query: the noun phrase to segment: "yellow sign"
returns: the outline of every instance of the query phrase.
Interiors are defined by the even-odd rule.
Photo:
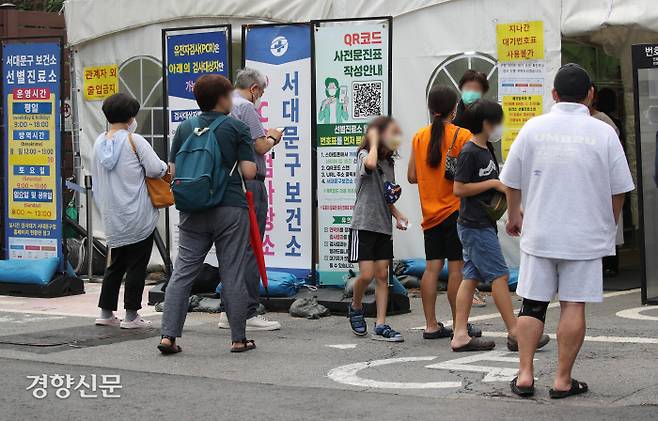
[[[510,149],[520,130],[527,121],[531,118],[542,114],[543,102],[543,97],[540,95],[509,95],[503,97],[502,105],[504,113],[504,127],[502,139],[502,149],[503,161],[506,160]]]
[[[83,70],[83,81],[84,97],[86,101],[102,100],[118,92],[118,66],[114,64],[105,66],[85,67]]]
[[[532,21],[528,22],[518,22],[498,24],[496,27],[496,34],[498,61],[503,62],[527,60],[540,60],[544,59],[544,34],[542,21]]]

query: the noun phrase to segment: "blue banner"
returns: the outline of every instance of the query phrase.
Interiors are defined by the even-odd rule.
[[[5,228],[5,257],[11,259],[37,259],[62,257],[62,218],[60,98],[61,68],[61,48],[59,43],[43,42],[26,43],[20,42],[6,43],[2,44],[2,83],[4,118],[4,134],[3,139],[5,188],[6,196],[2,199]]]

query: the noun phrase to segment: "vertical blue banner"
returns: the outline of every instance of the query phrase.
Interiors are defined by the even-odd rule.
[[[2,96],[4,115],[4,134],[3,138],[5,189],[6,195],[3,199],[4,208],[6,259],[27,259],[62,258],[62,243],[61,139],[60,116],[61,49],[60,43],[37,42],[33,43],[6,43],[2,44]]]
[[[266,184],[269,206],[264,237],[263,248],[268,269],[289,272],[300,278],[305,278],[311,273],[313,266],[312,144],[311,133],[312,120],[311,93],[311,25],[301,24],[281,25],[245,26],[244,35],[245,66],[259,70],[268,78],[268,84],[258,110],[265,128],[282,128],[284,132],[282,140],[266,157]]]

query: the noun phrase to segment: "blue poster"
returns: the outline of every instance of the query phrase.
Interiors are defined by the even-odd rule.
[[[61,51],[59,43],[17,43],[3,43],[2,49],[4,129],[4,169],[6,197],[3,198],[5,220],[5,257],[9,259],[37,259],[62,257],[62,221],[60,101]]]
[[[312,271],[313,264],[312,145],[311,133],[312,119],[311,96],[311,34],[309,25],[299,24],[270,26],[248,26],[245,32],[245,66],[261,71],[267,78],[268,84],[258,110],[264,127],[284,129],[282,140],[266,157],[266,185],[269,205],[264,236],[263,249],[268,269],[288,272],[305,279]]]

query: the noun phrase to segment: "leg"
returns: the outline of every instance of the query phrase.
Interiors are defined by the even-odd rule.
[[[427,260],[426,269],[421,279],[420,289],[423,308],[426,321],[426,332],[436,332],[440,327],[436,317],[436,303],[438,279],[443,263],[443,259],[436,259],[434,260]]]
[[[141,309],[141,303],[145,282],[147,266],[150,259],[153,245],[153,234],[143,240],[130,246],[131,257],[127,267],[127,272],[125,281],[124,300],[124,309],[135,311]]]
[[[462,273],[464,264],[463,260],[448,261],[448,279],[447,294],[449,303],[451,308],[453,324],[456,323],[457,296],[463,277]]]
[[[246,182],[248,190],[253,194],[255,210],[260,234],[262,240],[264,238],[266,227],[268,208],[268,197],[266,188],[264,182],[257,180],[250,180]],[[246,269],[247,289],[249,295],[248,304],[248,312],[247,319],[257,315],[257,310],[260,299],[260,275],[255,260],[247,265]],[[253,257],[253,253],[250,255]]]
[[[374,262],[376,285],[375,293],[376,297],[376,302],[377,314],[376,325],[383,325],[385,322],[388,304],[388,283],[389,273],[388,268],[389,264],[389,260],[379,260]]]
[[[558,348],[558,362],[556,376],[553,386],[554,390],[561,391],[570,390],[572,378],[571,374],[575,360],[583,343],[586,328],[585,317],[585,303],[581,302],[572,302],[560,301],[561,309],[560,319],[557,332]]]
[[[365,293],[375,274],[375,261],[359,261],[359,275],[355,282],[353,287],[352,308],[356,310],[362,309],[362,301]]]
[[[509,291],[509,285],[508,283],[509,275],[504,275],[494,280],[492,284],[492,295],[497,308],[502,317],[508,331],[508,335],[516,337],[516,331],[517,319],[513,312],[513,308]]]
[[[467,325],[472,303],[473,295],[478,283],[478,281],[474,279],[464,279],[461,283],[458,291],[456,303],[456,312],[454,328],[454,335],[451,344],[452,348],[458,348],[469,343],[471,339],[468,333]]]
[[[544,323],[546,311],[549,303],[545,302],[530,300],[524,298],[517,322],[516,337],[518,342],[520,365],[517,380],[517,386],[526,387],[531,387],[534,383],[534,356],[544,330]]]
[[[110,249],[111,261],[109,265],[106,269],[101,289],[98,306],[103,310],[112,311],[117,311],[119,291],[126,269],[126,258],[128,257],[124,252],[124,247]]]

